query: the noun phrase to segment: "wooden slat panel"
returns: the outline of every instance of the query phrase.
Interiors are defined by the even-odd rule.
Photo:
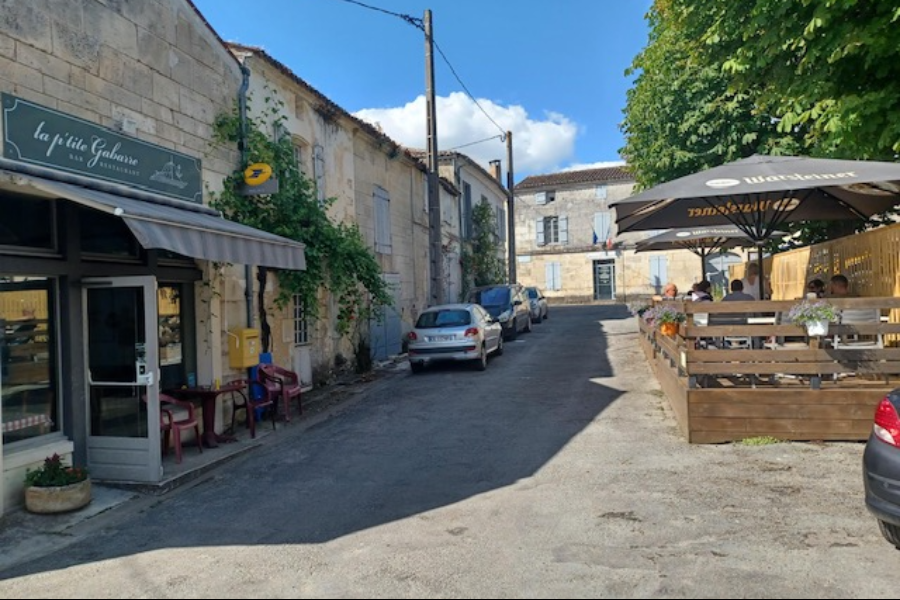
[[[883,362],[853,361],[843,361],[840,362],[751,363],[734,362],[718,363],[696,363],[687,365],[686,371],[689,375],[710,374],[730,375],[737,374],[790,374],[805,375],[844,373],[900,374],[900,361]]]
[[[687,387],[686,381],[678,377],[661,356],[652,363],[661,388],[667,398],[672,409],[675,414],[679,429],[686,439],[690,440],[689,432]]]
[[[871,425],[875,410],[874,406],[860,404],[856,402],[840,404],[819,404],[815,405],[803,404],[799,405],[787,403],[781,404],[723,403],[700,403],[692,402],[690,408],[691,417],[744,418],[805,419],[819,420],[842,419],[865,420]]]
[[[892,388],[882,384],[878,389],[826,389],[814,390],[803,388],[787,390],[776,388],[762,388],[700,389],[690,390],[690,405],[718,403],[731,404],[742,403],[752,405],[761,405],[791,404],[802,405],[853,404],[871,406],[874,414],[874,408],[878,403]]]
[[[780,363],[828,361],[863,360],[900,360],[900,348],[868,349],[846,350],[816,349],[777,349],[743,350],[739,349],[727,350],[686,350],[686,359],[688,364],[707,362],[721,362],[736,361],[749,363],[758,362],[776,362]]]
[[[732,431],[705,430],[692,432],[692,443],[701,444],[716,444],[736,442],[751,437],[769,436],[788,441],[808,441],[812,440],[831,441],[865,441],[869,434],[857,431],[839,433],[830,431],[808,432],[792,435],[783,432],[762,430],[748,434],[737,436]]]
[[[705,430],[731,431],[758,436],[762,430],[770,432],[776,437],[782,437],[784,433],[801,434],[805,437],[814,432],[826,431],[835,434],[854,434],[861,439],[867,438],[872,425],[871,418],[864,420],[842,419],[780,419],[720,418],[696,417],[691,419],[691,429],[700,431]]]

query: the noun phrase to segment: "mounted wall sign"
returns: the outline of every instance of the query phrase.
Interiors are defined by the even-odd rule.
[[[202,204],[202,160],[163,147],[148,143],[76,117],[3,93],[3,156],[8,159],[113,182]]]
[[[278,180],[274,177],[272,168],[269,164],[263,163],[253,163],[246,168],[243,173],[245,186],[242,191],[243,195],[249,196],[273,194],[278,192]]]
[[[244,180],[247,185],[254,186],[263,184],[272,176],[272,168],[270,165],[263,163],[255,163],[248,166],[244,173]]]

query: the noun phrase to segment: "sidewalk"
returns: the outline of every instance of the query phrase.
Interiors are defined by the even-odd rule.
[[[166,468],[172,474],[158,485],[115,486],[92,483],[92,501],[88,506],[75,512],[56,515],[39,515],[29,513],[22,508],[7,513],[0,520],[0,573],[16,565],[44,555],[76,542],[98,528],[113,526],[153,506],[166,494],[188,492],[193,486],[212,474],[226,468],[235,458],[266,445],[286,443],[298,436],[307,428],[335,416],[390,383],[394,377],[406,373],[409,367],[404,355],[392,361],[376,364],[372,372],[364,375],[350,374],[323,388],[315,389],[304,395],[303,414],[294,417],[290,424],[280,422],[277,431],[273,432],[268,421],[257,425],[257,439],[251,439],[248,434],[241,443],[222,446],[214,452],[208,451],[203,453],[209,460],[194,462],[192,468]]]

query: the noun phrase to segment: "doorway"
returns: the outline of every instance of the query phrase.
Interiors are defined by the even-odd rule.
[[[158,388],[160,374],[157,314],[157,285],[154,276],[84,279],[85,342],[87,418],[88,430],[87,440],[88,468],[96,479],[143,482],[155,482],[160,480],[162,472],[160,449],[160,415]]]
[[[594,300],[615,300],[615,260],[593,260]]]

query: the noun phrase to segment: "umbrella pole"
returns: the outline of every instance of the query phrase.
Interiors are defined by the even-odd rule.
[[[759,268],[758,287],[760,300],[765,300],[765,284],[764,286],[765,275],[763,267],[763,250],[764,240],[756,240],[757,258]]]
[[[706,260],[708,255],[708,251],[704,247],[700,247],[698,255],[699,254],[701,261],[701,281],[705,280],[705,276]]]

